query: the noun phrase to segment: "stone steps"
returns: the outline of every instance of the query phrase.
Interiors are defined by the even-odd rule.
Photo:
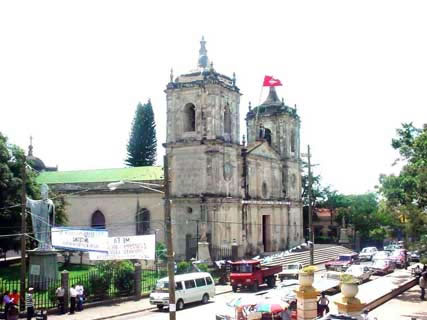
[[[280,257],[273,257],[267,262],[261,264],[267,266],[278,265],[284,265],[292,263],[302,263],[303,266],[306,266],[310,264],[310,251],[300,252],[290,253],[289,255]],[[337,255],[351,253],[351,250],[342,246],[331,246],[324,248],[314,249],[314,264],[321,264],[334,259],[339,256]]]

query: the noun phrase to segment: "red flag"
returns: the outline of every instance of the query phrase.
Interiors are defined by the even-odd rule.
[[[278,79],[276,79],[271,76],[266,76],[264,77],[263,86],[267,87],[282,86],[282,84],[280,80]]]

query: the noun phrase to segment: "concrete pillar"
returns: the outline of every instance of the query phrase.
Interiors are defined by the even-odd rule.
[[[317,318],[317,297],[319,293],[312,285],[313,280],[315,275],[312,276],[311,284],[307,285],[303,285],[300,278],[300,285],[297,290],[295,290],[297,297],[297,320],[311,320]],[[301,278],[301,273],[300,276]]]
[[[209,264],[209,265],[212,264],[212,260],[209,251],[209,243],[207,242],[198,242],[198,257],[197,257],[199,261]]]
[[[64,290],[64,310],[66,314],[69,310],[69,272],[66,270],[65,270],[61,272],[61,286]]]
[[[340,314],[344,314],[350,316],[356,317],[360,317],[361,314],[365,306],[356,296],[358,292],[358,285],[354,283],[355,284],[349,284],[341,283],[341,294],[340,298],[336,301],[333,302],[337,305],[338,311]]]
[[[360,317],[365,306],[358,298],[354,297],[355,298],[349,298],[343,297],[339,300],[334,302],[337,306],[339,314],[343,314],[354,317]]]
[[[134,277],[135,283],[135,300],[139,300],[141,299],[142,291],[142,284],[141,280],[142,268],[140,263],[135,263],[134,267],[135,267]]]

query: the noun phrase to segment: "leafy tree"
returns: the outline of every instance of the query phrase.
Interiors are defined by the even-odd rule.
[[[385,198],[388,206],[395,216],[399,218],[403,229],[405,230],[407,234],[415,239],[419,239],[421,235],[427,233],[427,127],[423,129],[414,127],[412,123],[407,124],[402,124],[402,128],[397,129],[397,138],[392,140],[392,147],[399,151],[400,157],[396,162],[404,163],[399,175],[380,175],[380,182],[379,191]]]
[[[138,104],[135,115],[133,120],[131,132],[127,148],[128,157],[125,161],[127,165],[135,167],[138,166],[150,166],[154,164],[156,160],[157,141],[156,136],[156,128],[152,106],[150,99],[146,104],[142,105],[141,103]]]
[[[15,145],[8,143],[7,137],[0,133],[0,227],[0,235],[11,235],[21,233],[21,208],[22,182],[22,177],[25,155],[24,151]],[[37,173],[33,170],[27,167],[25,171],[26,175],[26,183],[25,188],[27,196],[36,199],[40,199],[39,187],[36,182]],[[20,248],[20,236],[13,237],[0,237],[0,248],[6,251],[11,249],[15,250]],[[65,213],[65,200],[57,195],[54,201],[56,208],[56,218],[58,223],[64,224],[67,220]],[[27,231],[31,231],[31,216],[27,214]],[[29,247],[34,247],[34,240],[27,241]],[[56,195],[51,193],[49,197],[54,198]]]

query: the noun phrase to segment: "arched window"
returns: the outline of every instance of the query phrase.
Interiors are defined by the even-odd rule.
[[[150,232],[150,211],[145,208],[141,208],[137,214],[136,219],[136,234],[139,235],[149,234]]]
[[[103,213],[101,211],[97,210],[92,214],[91,221],[91,226],[94,228],[105,229],[106,224],[105,221],[105,217]]]
[[[232,124],[231,113],[229,105],[228,104],[225,108],[224,115],[224,133],[227,134],[231,134],[231,128]]]
[[[265,130],[264,135],[264,139],[267,140],[268,144],[271,145],[272,139],[271,134],[271,130],[267,128],[263,129]]]
[[[294,131],[292,131],[291,136],[291,152],[295,152],[296,148],[296,136]]]
[[[184,132],[191,132],[195,131],[195,109],[195,105],[191,103],[187,103],[184,108]]]

